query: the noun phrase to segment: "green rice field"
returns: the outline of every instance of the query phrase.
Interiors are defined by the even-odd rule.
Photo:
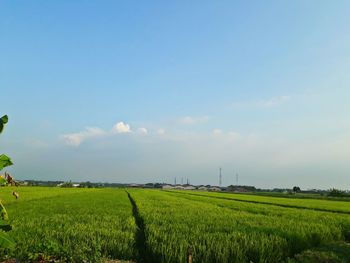
[[[0,195],[7,209],[14,228],[9,234],[16,242],[16,249],[0,250],[0,261],[16,260],[20,262],[49,262],[55,260],[59,262],[104,262],[115,260],[138,262],[187,262],[189,253],[195,262],[316,262],[320,259],[329,260],[319,262],[349,262],[350,248],[348,244],[350,236],[350,202],[322,200],[284,198],[238,194],[202,192],[196,191],[172,191],[137,189],[82,189],[38,187],[26,187],[16,188],[21,197],[16,201],[11,195],[13,188],[4,186],[0,191]]]

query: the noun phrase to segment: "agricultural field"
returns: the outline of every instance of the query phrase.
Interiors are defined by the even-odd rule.
[[[213,197],[221,199],[235,200],[244,202],[265,204],[270,205],[274,205],[283,207],[296,208],[312,209],[312,210],[332,212],[350,214],[350,205],[349,201],[339,201],[316,199],[309,199],[291,198],[273,197],[253,195],[243,194],[238,194],[215,192],[202,192],[194,191],[190,193],[192,194],[201,196],[205,196]]]
[[[16,258],[23,262],[42,259],[48,260],[53,258],[60,259],[64,262],[81,262],[87,259],[93,262],[115,258],[122,259],[129,259],[136,256],[134,237],[137,229],[132,212],[131,205],[125,191],[108,189],[70,189],[35,187],[25,187],[16,190],[20,193],[20,199],[9,201],[11,190],[10,186],[1,189],[1,194],[4,198],[4,203],[13,222],[14,227],[13,231],[9,232],[17,244],[16,249],[12,251],[3,251],[0,255],[8,254],[8,258]]]
[[[195,262],[323,262],[350,262],[350,247],[348,242],[350,238],[350,202],[304,199],[300,200],[273,197],[189,191],[171,191],[136,189],[76,189],[33,187],[22,187],[17,189],[21,196],[17,201],[11,195],[13,188],[4,186],[0,191],[0,195],[13,222],[14,229],[9,233],[16,242],[16,248],[11,250],[0,250],[0,262],[15,258],[20,262],[47,262],[54,260],[64,262],[106,262],[112,260],[119,260],[137,262],[188,262],[189,253]]]

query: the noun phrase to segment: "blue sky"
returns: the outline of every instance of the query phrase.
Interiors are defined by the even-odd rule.
[[[218,184],[218,167],[223,168],[223,183],[227,185],[235,182],[235,172],[240,174],[240,183],[270,188],[275,187],[327,188],[334,187],[350,189],[348,160],[350,155],[350,90],[350,32],[349,1],[185,1],[143,1],[0,1],[0,72],[1,114],[8,114],[10,119],[7,129],[0,137],[0,150],[11,155],[16,165],[9,169],[18,179],[81,180],[121,182],[173,182],[174,178],[188,177],[195,184]]]

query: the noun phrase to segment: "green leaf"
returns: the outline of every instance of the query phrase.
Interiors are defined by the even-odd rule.
[[[5,115],[1,117],[0,120],[0,134],[2,132],[5,125],[8,121],[8,117],[9,116]]]
[[[0,219],[4,220],[8,220],[8,214],[5,208],[1,202],[0,203]]]
[[[1,155],[0,156],[0,169],[1,171],[4,167],[8,166],[13,165],[13,164],[10,158],[7,156],[3,154]]]
[[[16,244],[15,243],[13,239],[6,233],[0,230],[0,248],[14,248]]]
[[[5,115],[1,117],[0,122],[3,122],[1,123],[6,124],[8,121],[8,117],[9,116]]]
[[[12,230],[12,226],[10,225],[8,221],[2,220],[0,220],[0,230],[6,231],[4,232],[10,231]]]
[[[6,179],[2,176],[0,176],[0,186],[6,186],[8,183]]]

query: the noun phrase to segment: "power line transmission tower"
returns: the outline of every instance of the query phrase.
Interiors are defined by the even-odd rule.
[[[238,173],[236,173],[236,184],[238,187]]]

